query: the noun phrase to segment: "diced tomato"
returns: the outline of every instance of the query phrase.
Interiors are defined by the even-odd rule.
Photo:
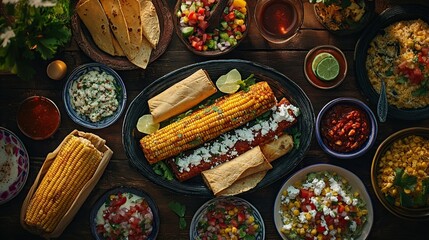
[[[198,14],[204,16],[205,14],[205,9],[201,7],[200,7],[197,12]]]
[[[316,227],[317,232],[320,233],[322,233],[327,229],[323,226],[320,225]]]
[[[300,197],[305,199],[308,200],[312,197],[314,196],[314,192],[313,192],[309,190],[304,189],[300,189]]]
[[[195,12],[193,11],[191,11],[188,15],[188,19],[191,20],[197,20],[197,16]]]
[[[237,219],[239,223],[243,223],[246,219],[245,213],[244,212],[241,212],[237,213]]]
[[[209,25],[207,21],[203,20],[198,23],[198,27],[202,29],[202,30],[206,30]]]
[[[216,218],[212,218],[208,220],[208,224],[212,226],[215,226],[216,224]]]
[[[234,21],[235,17],[235,15],[233,11],[229,12],[226,16],[225,14],[224,20],[227,22],[232,21]]]
[[[421,49],[421,51],[422,55],[428,57],[429,55],[429,48],[425,47]]]
[[[345,206],[341,204],[342,205],[338,205],[338,213],[342,213],[345,209]]]

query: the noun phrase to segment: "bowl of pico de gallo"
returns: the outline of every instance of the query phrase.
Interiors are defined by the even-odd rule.
[[[102,195],[94,205],[90,213],[90,219],[91,231],[94,238],[98,240],[109,239],[141,239],[156,240],[158,233],[160,224],[159,211],[157,206],[153,199],[144,191],[135,188],[122,186],[120,187],[112,188]]]
[[[343,168],[329,164],[315,164],[302,169],[291,176],[283,185],[279,191],[275,200],[274,207],[274,221],[278,232],[283,239],[349,239],[362,240],[367,238],[370,232],[373,222],[374,214],[371,199],[362,181],[353,173]]]
[[[190,51],[197,55],[204,56],[217,56],[225,54],[231,51],[239,45],[247,34],[250,22],[248,5],[246,0],[229,0],[230,5],[224,9],[220,18],[219,23],[213,23],[217,26],[210,26],[209,21],[214,9],[220,0],[178,0],[175,6],[173,20],[175,27],[177,36]]]
[[[192,219],[190,227],[190,240],[199,239],[248,239],[261,240],[265,239],[265,228],[263,219],[258,210],[250,203],[242,198],[229,196],[231,197],[218,197],[210,200],[205,203],[197,210]]]

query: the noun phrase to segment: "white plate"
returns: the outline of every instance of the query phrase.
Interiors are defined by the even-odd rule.
[[[349,171],[343,168],[334,165],[326,164],[315,164],[300,170],[290,177],[283,185],[279,191],[275,200],[274,207],[274,220],[276,228],[282,239],[287,239],[285,235],[281,231],[283,224],[281,218],[280,213],[279,215],[282,192],[287,190],[286,189],[290,186],[297,182],[305,180],[308,173],[315,172],[325,171],[334,172],[346,179],[347,179],[352,188],[352,191],[356,191],[360,193],[360,196],[365,203],[368,211],[367,218],[368,218],[362,233],[356,240],[362,240],[367,238],[370,232],[373,222],[374,215],[373,210],[372,203],[369,195],[364,185],[360,179],[356,175]]]

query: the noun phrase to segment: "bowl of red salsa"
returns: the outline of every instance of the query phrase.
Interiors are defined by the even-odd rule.
[[[334,157],[342,159],[350,159],[359,157],[366,153],[374,144],[377,136],[378,126],[375,116],[371,110],[366,104],[359,100],[354,98],[338,98],[329,102],[322,108],[317,117],[316,122],[316,138],[320,146],[325,152]]]
[[[215,23],[217,26],[209,26],[209,19],[213,11],[219,0],[178,0],[175,7],[174,12],[173,21],[175,25],[176,33],[184,45],[192,52],[197,55],[206,56],[216,56],[225,54],[237,47],[247,34],[249,27],[249,12],[248,5],[246,0],[231,0],[229,6],[224,9],[220,18],[219,23]]]
[[[17,124],[22,133],[28,137],[34,140],[42,140],[46,139],[50,137],[56,132],[60,125],[61,117],[60,112],[58,108],[54,102],[48,98],[43,96],[32,96],[25,99],[20,105],[17,114]]]
[[[260,240],[265,239],[265,228],[263,219],[258,210],[249,202],[239,197],[218,197],[213,199],[212,199],[202,205],[193,216],[190,228],[190,239],[198,239],[202,240],[217,239],[249,239]]]

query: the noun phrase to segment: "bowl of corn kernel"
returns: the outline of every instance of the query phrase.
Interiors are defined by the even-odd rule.
[[[385,208],[395,215],[402,218],[416,220],[425,220],[429,219],[429,128],[414,127],[401,130],[392,134],[381,143],[374,155],[371,170],[371,179],[373,187],[377,197]]]

